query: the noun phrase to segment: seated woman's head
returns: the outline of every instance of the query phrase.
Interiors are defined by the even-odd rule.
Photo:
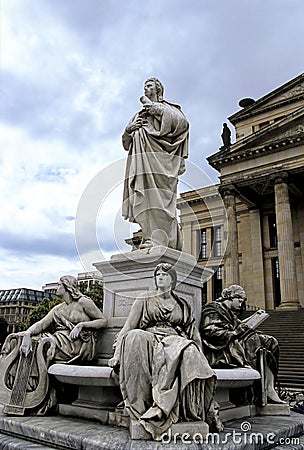
[[[66,292],[68,292],[74,300],[78,300],[82,295],[78,287],[76,278],[70,275],[65,275],[60,278],[59,285],[59,290],[57,290],[57,295],[61,296],[60,293],[60,286],[62,286]]]
[[[176,287],[177,279],[177,274],[175,270],[171,264],[167,263],[159,263],[156,267],[154,271],[154,278],[156,286],[157,288],[157,279],[156,281],[157,274],[162,272],[167,273],[170,275],[171,279],[171,290],[172,290]]]

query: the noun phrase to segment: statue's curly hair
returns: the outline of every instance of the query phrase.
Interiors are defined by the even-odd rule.
[[[154,278],[156,287],[157,287],[156,280],[156,276],[158,272],[162,270],[163,271],[169,273],[170,276],[172,280],[172,290],[176,287],[177,281],[177,274],[175,270],[171,264],[167,263],[159,263],[156,267],[154,271]]]
[[[158,99],[158,101],[162,101],[163,99],[164,91],[164,87],[160,80],[154,77],[150,77],[152,78],[148,78],[145,82],[145,85],[148,81],[152,81],[155,82],[156,87],[156,91]]]
[[[220,297],[215,300],[220,302],[232,298],[236,291],[244,291],[244,290],[240,285],[236,285],[236,284],[223,289],[222,294],[221,292],[221,297]]]

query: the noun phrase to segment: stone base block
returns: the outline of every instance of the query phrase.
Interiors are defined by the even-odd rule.
[[[250,417],[255,415],[254,409],[251,406],[253,405],[249,405],[237,406],[233,405],[233,406],[226,409],[220,409],[219,415],[222,422],[226,423],[225,422],[242,418]]]
[[[263,407],[256,407],[256,415],[263,416],[290,416],[290,409],[289,404],[268,404]]]
[[[184,441],[190,443],[194,436],[205,437],[209,432],[209,427],[207,423],[202,421],[198,421],[194,422],[180,422],[172,425],[163,435],[161,442],[166,443],[175,442],[179,440]],[[146,431],[139,421],[131,420],[130,425],[130,435],[132,440],[152,440],[151,434]]]
[[[77,405],[59,404],[59,414],[65,416],[70,416],[88,420],[94,420],[106,424],[108,423],[109,411],[101,409],[93,408],[89,408]]]
[[[94,404],[97,406],[104,406],[108,407],[109,406],[114,408],[120,403],[122,399],[119,387],[116,386],[112,387],[106,387],[102,386],[98,387],[92,386],[79,386],[78,401],[83,403]]]
[[[130,418],[123,408],[116,408],[115,411],[109,411],[108,421],[108,425],[118,426],[126,428],[130,428]]]

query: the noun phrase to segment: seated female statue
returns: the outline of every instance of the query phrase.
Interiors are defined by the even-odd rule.
[[[96,330],[106,326],[107,322],[102,313],[91,299],[80,292],[77,286],[77,280],[71,276],[64,276],[60,278],[57,295],[65,301],[52,308],[46,316],[31,326],[24,332],[9,334],[3,346],[0,361],[0,401],[6,405],[4,412],[18,414],[24,414],[27,409],[33,414],[44,414],[56,404],[56,396],[49,379],[47,369],[52,363],[78,363],[92,360],[95,356]]]
[[[125,406],[131,418],[139,420],[142,425],[152,436],[156,440],[160,440],[164,432],[174,423],[181,421],[201,421],[206,420],[208,412],[212,408],[215,383],[215,375],[201,349],[201,339],[195,324],[191,307],[188,303],[173,292],[178,277],[173,267],[167,263],[161,263],[155,268],[154,275],[156,290],[148,292],[135,300],[125,324],[117,338],[114,356],[109,362],[110,367],[119,368],[120,386]]]

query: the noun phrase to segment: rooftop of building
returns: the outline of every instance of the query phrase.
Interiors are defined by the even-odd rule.
[[[26,288],[17,288],[13,289],[6,289],[0,290],[0,302],[24,301],[31,302],[36,302],[41,301],[44,297],[51,298],[54,296],[52,294],[38,290]]]

